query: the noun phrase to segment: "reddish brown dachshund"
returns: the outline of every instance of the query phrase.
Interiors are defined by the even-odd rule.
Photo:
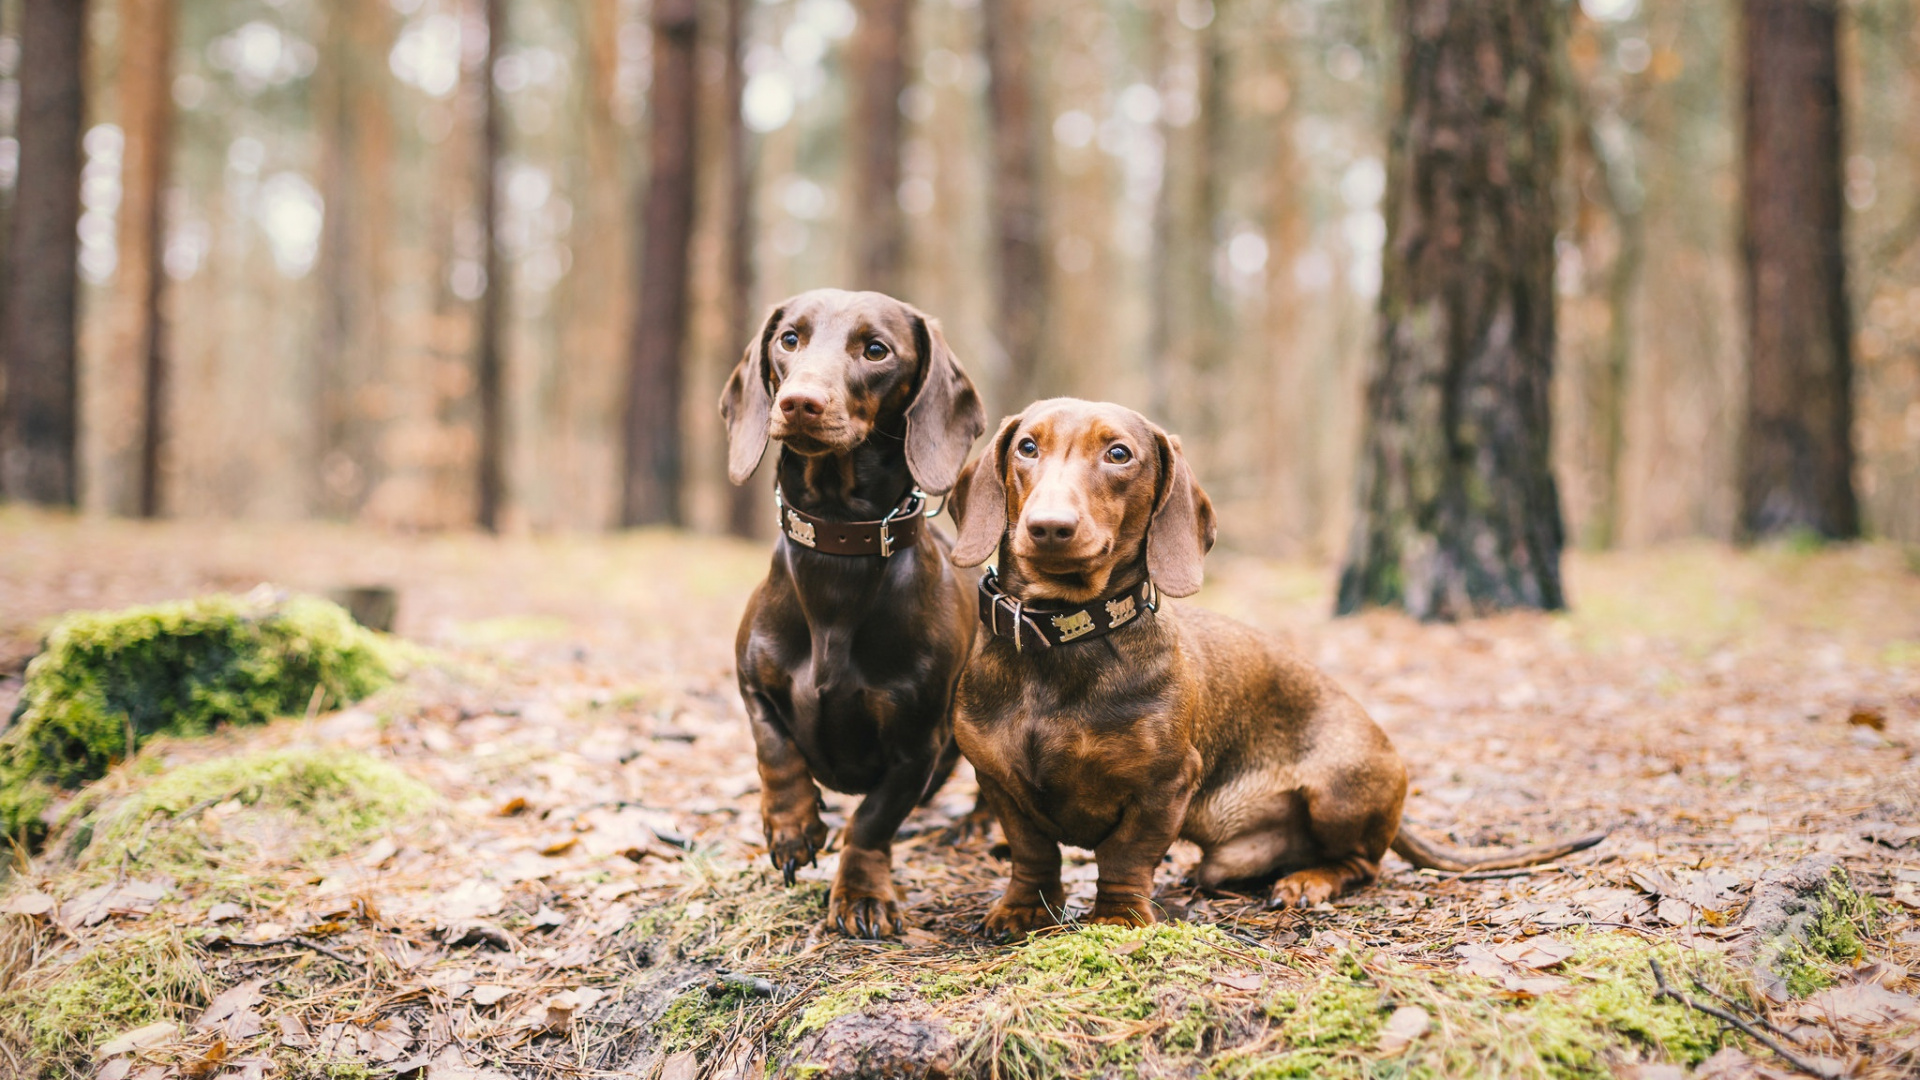
[[[791,885],[797,866],[812,863],[827,838],[816,785],[866,796],[847,824],[840,866],[830,894],[828,922],[848,934],[885,937],[900,929],[898,901],[890,874],[891,843],[911,808],[938,789],[959,757],[951,735],[952,694],[974,638],[972,581],[962,581],[947,561],[951,543],[924,518],[925,494],[949,491],[985,421],[976,392],[932,319],[884,294],[821,290],[794,297],[772,311],[730,379],[720,402],[729,437],[729,474],[737,485],[754,473],[770,437],[782,443],[777,465],[782,536],[775,546],[770,573],[748,604],[736,641],[737,675],[754,736],[762,785],[762,811],[770,857]]]
[[[1199,609],[1173,610],[1161,598],[1197,592],[1216,529],[1211,504],[1184,460],[1179,443],[1132,409],[1054,398],[1005,421],[987,452],[961,475],[955,495],[962,530],[952,558],[961,566],[979,565],[998,547],[997,571],[981,581],[980,616],[990,631],[960,680],[955,735],[978,775],[983,798],[1002,824],[1014,860],[1010,885],[985,919],[987,932],[1006,939],[1056,921],[1062,909],[1059,843],[1092,849],[1098,860],[1098,891],[1089,922],[1150,923],[1153,873],[1177,836],[1201,847],[1198,885],[1271,880],[1274,905],[1311,906],[1372,882],[1389,847],[1421,867],[1458,870],[1531,864],[1593,845],[1601,836],[1516,852],[1467,854],[1424,839],[1401,822],[1407,771],[1390,741],[1350,696],[1284,645],[1232,620]]]

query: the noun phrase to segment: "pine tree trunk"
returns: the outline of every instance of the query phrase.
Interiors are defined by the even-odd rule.
[[[998,390],[1003,412],[1017,409],[1037,392],[1039,359],[1044,343],[1048,280],[1045,247],[1046,228],[1042,191],[1044,142],[1034,91],[1031,58],[1034,50],[1030,0],[983,0],[984,49],[989,75],[987,102],[992,154],[991,198],[997,277],[995,284],[996,329],[1006,356],[1005,375]]]
[[[625,478],[621,521],[626,526],[681,523],[682,459],[680,409],[683,390],[690,242],[694,219],[697,110],[696,50],[698,35],[698,0],[655,0],[651,16],[653,32],[653,70],[649,106],[649,177],[641,213],[643,234],[638,304],[630,354],[631,365],[625,431]]]
[[[498,531],[504,492],[503,330],[508,289],[507,268],[500,254],[496,233],[499,211],[499,167],[504,149],[502,134],[502,103],[494,78],[495,67],[505,45],[507,33],[507,0],[482,0],[488,32],[486,56],[481,72],[483,109],[481,117],[479,206],[485,287],[477,305],[476,388],[479,410],[477,497],[476,523],[485,530]]]
[[[0,410],[0,492],[10,498],[53,505],[74,505],[77,495],[77,265],[86,5],[82,0],[25,0],[22,6],[17,134],[19,159],[5,277],[7,295],[0,302],[0,340],[6,367],[5,397]]]
[[[163,266],[165,226],[163,200],[171,148],[171,75],[175,17],[173,0],[130,0],[122,6],[122,35],[126,46],[120,78],[121,122],[126,137],[123,153],[123,195],[119,211],[119,264],[115,284],[116,318],[113,367],[116,376],[127,376],[139,395],[136,415],[127,417],[139,435],[138,455],[133,470],[137,484],[131,509],[143,517],[158,517],[162,508],[161,457],[164,448],[168,377],[162,349],[161,304],[165,281]]]
[[[1745,5],[1745,260],[1750,346],[1747,424],[1742,455],[1741,524],[1750,538],[1803,529],[1836,539],[1859,535],[1858,509],[1852,481],[1851,326],[1845,279],[1837,4],[1833,0],[1749,0]]]
[[[1389,151],[1388,234],[1381,302],[1381,341],[1370,376],[1356,520],[1336,606],[1341,614],[1372,605],[1398,606],[1423,619],[1452,619],[1514,606],[1557,610],[1565,605],[1559,563],[1564,531],[1549,462],[1549,385],[1554,343],[1554,181],[1558,162],[1555,58],[1561,17],[1555,6],[1524,0],[1396,0],[1402,82]]]
[[[858,0],[858,23],[851,47],[852,106],[849,119],[848,164],[853,176],[852,204],[859,224],[852,230],[854,287],[896,293],[902,288],[906,257],[905,218],[898,201],[904,121],[899,102],[907,86],[912,0]]]
[[[726,0],[725,67],[726,134],[725,163],[728,196],[725,247],[724,323],[727,330],[725,348],[736,354],[756,332],[753,298],[756,278],[754,264],[753,157],[741,110],[745,82],[744,57],[748,0]],[[758,536],[767,514],[769,487],[764,477],[730,489],[727,524],[730,533],[746,538]]]

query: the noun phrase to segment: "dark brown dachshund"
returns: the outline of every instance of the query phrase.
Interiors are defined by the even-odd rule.
[[[949,491],[985,421],[980,401],[933,319],[881,293],[820,290],[794,297],[773,310],[728,382],[720,403],[729,436],[729,476],[738,485],[755,471],[770,437],[780,441],[777,478],[782,530],[768,575],[748,604],[736,641],[737,674],[756,745],[766,834],[772,860],[791,885],[797,866],[812,863],[826,839],[815,780],[837,791],[867,795],[851,818],[829,903],[828,924],[861,936],[890,936],[901,926],[889,863],[894,833],[916,804],[939,788],[959,757],[951,735],[952,694],[974,639],[974,590],[949,565],[950,542],[924,521],[924,494]]]
[[[1197,592],[1215,531],[1212,509],[1174,439],[1131,409],[1071,399],[1053,399],[1006,420],[986,453],[963,473],[955,494],[962,529],[953,557],[960,566],[978,565],[999,547],[998,568],[981,582],[980,615],[991,631],[962,677],[956,709],[956,737],[978,775],[983,799],[1002,823],[1013,860],[1010,886],[985,919],[988,933],[1011,938],[1057,920],[1063,904],[1058,843],[1090,848],[1098,856],[1098,891],[1089,922],[1151,923],[1153,872],[1177,836],[1198,844],[1204,856],[1194,876],[1201,887],[1275,878],[1273,904],[1311,906],[1373,881],[1389,847],[1418,866],[1456,871],[1542,862],[1597,843],[1601,836],[1517,852],[1464,853],[1424,839],[1401,823],[1408,773],[1390,741],[1350,696],[1285,646],[1225,617],[1196,609],[1174,611],[1160,599]]]

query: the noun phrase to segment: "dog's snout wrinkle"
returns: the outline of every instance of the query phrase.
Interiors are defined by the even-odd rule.
[[[782,391],[777,402],[783,415],[791,419],[816,418],[823,414],[827,406],[825,396],[813,390],[792,389]]]

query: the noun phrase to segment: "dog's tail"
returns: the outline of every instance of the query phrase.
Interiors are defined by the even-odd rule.
[[[1417,867],[1452,872],[1466,872],[1517,868],[1541,864],[1597,845],[1609,835],[1608,831],[1595,832],[1561,844],[1510,849],[1467,850],[1452,847],[1422,834],[1404,821],[1392,845],[1393,851]]]

